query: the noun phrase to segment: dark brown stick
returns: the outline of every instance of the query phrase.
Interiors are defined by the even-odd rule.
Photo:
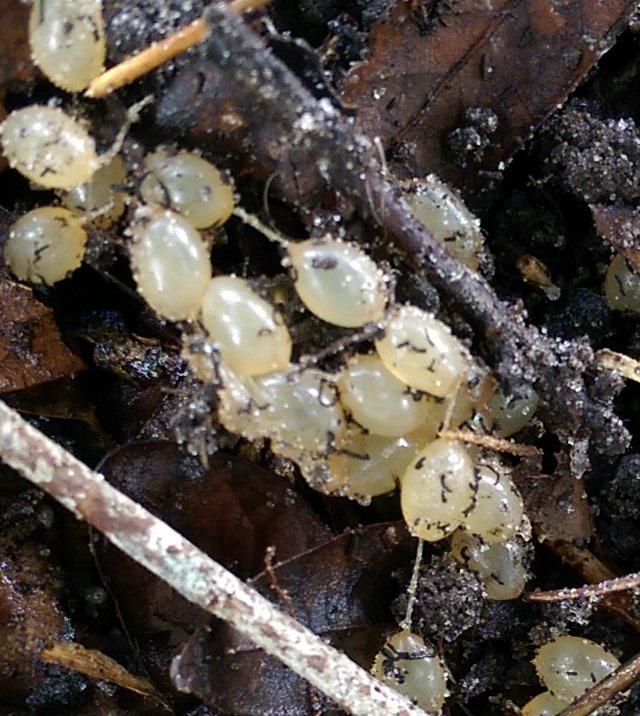
[[[218,1],[209,7],[205,16],[213,30],[202,46],[205,58],[159,100],[158,122],[184,130],[185,124],[193,126],[189,138],[204,142],[214,126],[240,127],[244,145],[266,172],[278,175],[287,198],[296,205],[322,182],[350,200],[363,217],[382,228],[405,254],[410,264],[454,304],[476,330],[479,345],[485,346],[485,353],[506,391],[518,396],[528,383],[534,385],[554,421],[568,433],[592,438],[598,449],[612,455],[625,450],[630,435],[612,410],[612,395],[607,403],[592,400],[584,379],[585,372],[596,369],[592,352],[586,344],[552,340],[528,323],[523,308],[502,303],[482,276],[458,263],[412,213],[397,188],[385,178],[373,142],[358,132],[352,120],[341,113],[327,98],[315,99],[300,81],[224,3]],[[184,96],[185,87],[196,87],[193,97]]]

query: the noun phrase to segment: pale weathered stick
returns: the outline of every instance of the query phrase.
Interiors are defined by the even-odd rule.
[[[230,624],[263,649],[278,658],[318,689],[353,714],[364,716],[425,716],[425,712],[413,705],[399,694],[379,682],[340,652],[330,647],[305,627],[280,611],[267,600],[201,551],[174,530],[106,482],[103,476],[94,472],[21,418],[17,413],[0,401],[0,459],[47,492],[78,517],[89,522],[125,553],[169,584],[187,599]]]

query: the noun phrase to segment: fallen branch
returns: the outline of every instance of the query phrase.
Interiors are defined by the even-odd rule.
[[[350,201],[363,218],[382,229],[407,257],[408,262],[444,295],[475,329],[477,338],[506,392],[519,396],[532,383],[554,422],[569,434],[591,439],[598,449],[611,455],[624,452],[630,437],[612,408],[614,389],[601,391],[596,399],[592,398],[583,376],[595,367],[594,355],[587,343],[553,340],[528,323],[523,308],[503,303],[483,277],[457,262],[413,214],[396,185],[387,180],[373,142],[358,132],[352,119],[341,113],[327,96],[317,100],[251,29],[221,1],[210,4],[204,16],[213,30],[201,45],[201,57],[196,57],[157,98],[156,117],[161,129],[174,129],[201,147],[215,141],[215,136],[224,136],[226,156],[236,146],[243,157],[251,156],[265,175],[276,175],[281,191],[294,206],[317,205],[318,192],[328,186]]]
[[[126,554],[169,584],[184,597],[217,617],[226,621],[264,650],[278,658],[318,689],[353,714],[364,716],[425,716],[424,712],[396,692],[385,686],[295,620],[283,613],[258,593],[210,558],[170,527],[105,481],[103,476],[94,472],[21,418],[16,412],[0,400],[0,458],[26,478],[43,489],[79,518],[86,520]]]

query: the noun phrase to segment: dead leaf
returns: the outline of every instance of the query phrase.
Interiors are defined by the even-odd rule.
[[[242,459],[221,453],[211,456],[209,468],[201,476],[197,459],[186,460],[174,443],[159,441],[133,443],[121,448],[108,457],[100,468],[107,479],[156,514],[221,563],[243,578],[263,570],[267,548],[274,545],[276,559],[287,559],[325,542],[332,534],[285,479]],[[209,615],[179,596],[165,583],[159,580],[113,547],[106,546],[98,556],[100,565],[121,608],[128,628],[137,637],[145,663],[158,689],[169,688],[168,672],[170,659],[176,647],[181,646],[196,629],[209,624]]]
[[[379,136],[392,156],[401,160],[415,176],[435,172],[445,179],[460,182],[462,174],[447,155],[445,133],[460,126],[466,109],[477,108],[490,109],[497,118],[497,126],[489,137],[490,143],[481,167],[495,170],[499,162],[509,157],[538,125],[561,104],[625,26],[636,3],[629,0],[611,0],[595,3],[588,0],[566,0],[560,3],[547,0],[461,0],[432,3],[433,19],[426,25],[415,14],[415,4],[399,0],[388,15],[375,24],[369,36],[369,52],[365,60],[351,68],[343,88],[342,101],[356,109],[360,126],[371,136]]]
[[[77,373],[85,368],[83,361],[69,349],[62,339],[52,310],[44,305],[35,298],[31,289],[14,282],[0,279],[0,392],[10,392]]]
[[[594,524],[583,481],[571,471],[569,454],[563,450],[557,454],[558,464],[552,475],[543,474],[539,466],[533,461],[524,461],[513,471],[513,479],[522,495],[526,513],[532,523],[540,541],[553,540],[570,542],[579,545],[584,544],[593,536]]]
[[[277,584],[276,594],[282,590],[288,594],[296,618],[368,668],[386,633],[393,629],[388,605],[397,592],[397,585],[392,578],[392,571],[406,562],[415,544],[403,523],[388,523],[346,532],[314,550],[302,554],[276,567],[273,575],[263,574],[252,582],[260,591],[274,600],[273,579]],[[312,691],[300,677],[238,635],[226,625],[220,624],[216,629],[199,631],[175,660],[172,670],[174,681],[180,689],[195,694],[213,708],[219,709],[229,716],[275,714],[291,716],[310,716],[331,705],[316,692]]]
[[[619,205],[613,205],[591,204],[590,208],[596,229],[599,235],[613,247],[616,251],[624,256],[635,269],[640,271],[640,211],[634,207]]]

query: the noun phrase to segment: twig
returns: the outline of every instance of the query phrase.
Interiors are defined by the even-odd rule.
[[[553,540],[545,540],[544,544],[567,564],[579,573],[586,582],[595,585],[603,583],[610,583],[616,579],[616,575],[591,552],[587,549],[567,541]],[[598,607],[606,610],[627,621],[636,631],[640,632],[640,619],[636,616],[630,592],[622,591],[610,591],[600,596]],[[530,598],[530,594],[524,598]]]
[[[202,145],[215,135],[215,122],[219,121],[222,132],[237,129],[239,146],[258,161],[263,172],[280,176],[282,189],[292,204],[301,205],[301,190],[307,197],[326,184],[351,201],[365,219],[381,227],[405,254],[409,262],[443,294],[472,325],[506,392],[519,396],[532,383],[553,419],[574,435],[592,438],[597,448],[608,454],[624,452],[630,436],[612,408],[613,394],[606,404],[591,399],[582,375],[594,365],[593,351],[584,343],[552,340],[527,323],[523,308],[502,303],[484,279],[455,260],[415,216],[401,196],[400,189],[386,180],[373,142],[358,132],[352,120],[344,115],[326,98],[316,100],[300,81],[223,2],[213,2],[204,15],[213,29],[202,45],[204,57],[176,78],[173,87],[165,88],[157,106],[157,122],[165,128],[173,126],[184,134],[186,127],[193,127],[187,138]]]
[[[599,364],[604,368],[617,372],[625,378],[636,382],[640,382],[640,362],[626,355],[605,348],[598,351],[595,356]]]
[[[173,33],[162,40],[153,43],[148,47],[101,74],[91,82],[85,93],[87,97],[95,99],[101,98],[129,84],[172,59],[180,53],[195,46],[204,40],[211,29],[204,18],[199,18],[187,26]],[[228,7],[234,12],[239,13],[257,9],[271,0],[232,0]]]
[[[142,695],[157,697],[154,687],[148,680],[131,674],[121,665],[101,652],[93,649],[89,649],[76,642],[56,642],[45,647],[40,654],[41,659],[49,663],[60,665],[86,675],[92,678],[109,681],[121,687],[135,692]]]
[[[637,655],[576,699],[557,715],[560,716],[587,716],[597,708],[606,704],[618,694],[630,688],[640,677],[640,655]]]
[[[103,533],[113,544],[171,586],[187,599],[214,615],[228,622],[257,645],[278,658],[318,689],[352,713],[364,716],[425,716],[424,712],[396,692],[379,682],[340,652],[330,647],[305,627],[282,612],[258,593],[214,561],[162,521],[106,482],[103,476],[94,472],[21,418],[17,413],[0,401],[0,458],[23,476],[47,492],[80,519],[84,519]]]
[[[584,598],[599,597],[616,592],[636,588],[640,586],[640,573],[633,573],[622,577],[618,577],[591,585],[587,585],[580,587],[546,591],[532,592],[525,595],[524,598],[529,601],[540,601],[549,602]]]
[[[478,434],[465,430],[441,430],[438,435],[443,438],[455,440],[460,440],[467,443],[487,448],[496,452],[502,452],[523,457],[534,457],[540,455],[542,451],[534,446],[516,442],[512,440],[488,435]]]

